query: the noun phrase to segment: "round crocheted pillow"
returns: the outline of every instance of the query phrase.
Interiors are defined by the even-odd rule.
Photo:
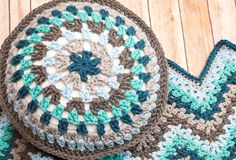
[[[154,130],[161,110],[166,100],[167,90],[166,62],[161,47],[152,31],[148,28],[140,18],[114,0],[55,0],[44,5],[31,12],[8,37],[1,49],[1,104],[20,133],[34,145],[48,152],[63,158],[80,159],[88,158],[93,159],[129,148],[140,142],[145,142],[145,137]]]

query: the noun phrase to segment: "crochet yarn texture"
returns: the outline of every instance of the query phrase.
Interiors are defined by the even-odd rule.
[[[141,158],[153,159],[157,160],[182,159],[207,160],[234,160],[236,157],[236,83],[236,46],[228,41],[222,39],[215,47],[209,57],[201,75],[197,78],[193,76],[172,61],[168,61],[169,65],[169,84],[173,86],[169,88],[169,100],[158,123],[158,130],[162,130],[157,134],[153,134],[150,140],[154,143],[140,144],[138,145],[140,146],[118,154],[105,157],[103,160],[141,160]],[[21,158],[25,155],[31,155],[30,159],[34,159],[35,157],[43,159],[49,158],[58,159],[58,158],[44,153],[39,150],[35,150],[30,146],[23,149],[22,148],[27,141],[13,135],[12,140],[6,142],[9,146],[3,144],[2,148],[2,157],[15,157]],[[12,141],[18,141],[21,139],[22,144],[13,145]],[[10,148],[14,148],[14,150],[21,150],[21,153],[12,153]],[[207,105],[199,105],[203,100],[211,106],[206,108]],[[208,96],[215,101],[206,101]],[[141,149],[144,150],[145,154],[137,152]],[[7,130],[4,130],[2,133],[10,134]],[[188,96],[188,102],[186,103],[186,98],[182,97]],[[11,134],[16,133],[11,130]],[[200,114],[202,117],[198,118]]]
[[[1,76],[1,101],[3,108],[7,113],[15,126],[23,136],[37,147],[57,156],[64,158],[76,159],[79,155],[81,159],[88,158],[92,159],[126,150],[140,142],[145,143],[147,136],[155,131],[160,114],[166,100],[167,90],[166,62],[161,47],[151,30],[136,16],[117,2],[109,0],[104,1],[94,0],[90,1],[70,0],[55,0],[38,8],[28,15],[4,43],[1,52],[2,65]]]

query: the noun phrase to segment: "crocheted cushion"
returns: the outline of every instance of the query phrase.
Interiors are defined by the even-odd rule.
[[[140,144],[134,148],[124,152],[106,157],[102,160],[140,160],[142,156],[151,156],[147,159],[169,159],[174,160],[179,159],[208,160],[219,160],[223,159],[232,160],[236,158],[236,78],[236,45],[226,41],[220,41],[210,55],[204,70],[199,78],[194,77],[173,62],[169,60],[169,83],[173,85],[169,89],[169,99],[168,103],[164,109],[162,117],[159,122],[158,129],[163,131],[156,134],[152,134],[151,140],[156,139],[156,140],[144,146]],[[12,159],[43,159],[48,160],[53,158],[58,159],[33,148],[29,143],[15,132],[5,116],[0,117],[0,130],[2,137],[0,145],[0,158],[5,157],[10,157]],[[198,112],[194,101],[196,101],[199,94],[205,99],[210,95],[214,99],[215,103],[209,103],[210,108],[203,111],[206,105],[198,105]],[[184,98],[178,94],[184,93],[192,97],[190,103],[183,105]],[[139,152],[140,149],[146,152],[145,154]],[[198,115],[201,116],[200,120]],[[197,92],[192,92],[194,90]]]
[[[3,102],[4,108],[10,115],[19,131],[25,137],[40,148],[64,158],[74,158],[79,155],[83,158],[93,158],[123,150],[135,145],[155,128],[159,112],[165,101],[167,87],[165,59],[159,44],[150,29],[137,17],[118,3],[113,1],[92,1],[92,3],[73,0],[68,3],[60,1],[53,1],[33,11],[18,27],[5,42],[2,50],[3,60],[1,65],[3,69],[1,83],[2,89],[1,93],[3,98],[8,98]]]

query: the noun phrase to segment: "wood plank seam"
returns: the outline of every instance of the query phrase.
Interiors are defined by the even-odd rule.
[[[9,24],[10,19],[9,14],[10,14],[9,9],[9,0],[1,0],[0,7],[0,19],[1,23],[0,28],[0,46],[2,45],[5,39],[8,35],[10,31],[9,30],[10,26],[9,28],[10,25]]]
[[[187,69],[187,65],[185,55],[186,57],[183,42],[184,42],[182,33],[180,16],[178,6],[178,0],[169,1],[163,0],[155,1],[157,0],[149,0],[149,10],[151,19],[151,23],[152,29],[157,36],[162,46],[165,53],[166,58],[170,59],[174,61],[184,68]]]
[[[212,35],[213,43],[216,44],[214,36],[212,22],[211,17],[209,9],[209,0],[206,0],[208,11],[209,18],[211,29]]]
[[[185,37],[183,28],[183,24],[182,19],[180,5],[180,1],[178,0],[178,7],[180,16],[181,26],[183,38],[184,51],[185,53],[184,52],[186,61],[186,67],[188,68],[186,68],[189,72],[189,67],[188,63],[187,52],[186,48]]]
[[[9,33],[10,35],[11,27],[11,13],[10,0],[8,0],[8,8],[9,14],[8,12],[9,16],[8,14],[9,20]]]
[[[30,0],[30,11],[32,11],[32,1]]]
[[[195,75],[196,76],[200,74],[200,72],[205,64],[205,60],[206,61],[208,56],[214,45],[214,43],[212,37],[212,33],[210,21],[210,16],[208,13],[208,9],[207,5],[206,0],[199,0],[201,1],[195,0],[187,1],[183,0],[179,0],[179,3],[181,15],[180,15],[182,23],[184,39],[186,52],[186,56],[188,67],[188,71]]]
[[[236,41],[236,32],[234,32],[234,30],[236,27],[236,20],[235,22],[236,17],[235,0],[230,0],[224,1],[224,3],[222,6],[222,1],[220,0],[216,0],[212,1],[208,0],[209,4],[209,8],[210,16],[212,21],[212,25],[213,33],[215,41],[216,42],[222,39],[226,39],[235,43]]]
[[[149,21],[150,25],[149,23],[151,30],[153,28],[152,25],[151,15],[150,10],[150,5],[149,7],[150,3],[149,0],[147,0],[148,9]]]

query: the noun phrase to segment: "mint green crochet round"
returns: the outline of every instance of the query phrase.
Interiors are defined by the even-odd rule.
[[[57,106],[53,109],[52,114],[52,115],[60,120],[62,118],[62,114],[64,111],[64,107],[62,105],[58,104],[59,105],[55,105]]]
[[[134,39],[132,36],[129,36],[127,40],[125,41],[125,45],[127,48],[131,48],[134,47],[135,44]]]
[[[103,110],[99,110],[97,115],[98,119],[100,119],[103,123],[107,123],[110,122],[110,118],[108,117],[107,112]]]
[[[31,35],[31,37],[29,37],[28,41],[31,43],[38,43],[43,41],[43,40],[39,35],[34,33],[34,34]]]
[[[44,89],[40,86],[38,85],[34,87],[35,88],[30,89],[30,92],[33,99],[36,100],[37,98],[41,93],[41,91]]]
[[[134,91],[128,90],[126,91],[125,92],[125,96],[127,101],[132,103],[136,103],[138,100],[138,96]]]
[[[132,86],[135,90],[141,90],[143,85],[143,80],[131,80],[130,82]]]
[[[28,86],[32,83],[36,76],[32,73],[28,73],[28,74],[23,75],[23,81],[26,86]]]
[[[112,29],[115,25],[114,19],[113,21],[111,18],[107,17],[106,16],[105,21],[106,29],[108,30]]]
[[[128,101],[124,100],[120,100],[119,102],[120,104],[119,108],[125,112],[128,113],[130,111],[131,107]],[[116,112],[116,114],[117,114],[117,113]],[[118,114],[119,114],[119,113],[118,112]]]
[[[101,15],[98,14],[94,12],[92,14],[93,19],[95,23],[99,23],[103,20],[102,19]]]
[[[82,12],[82,10],[80,13],[80,10],[77,14],[79,18],[82,22],[86,22],[88,19],[89,18],[87,13],[86,12]]]
[[[119,25],[117,32],[118,36],[122,36],[122,35],[126,34],[126,27],[122,25],[120,27]]]
[[[21,63],[20,69],[24,71],[25,70],[29,69],[30,67],[33,63],[31,60],[21,60],[20,64]]]
[[[49,22],[54,25],[60,27],[62,27],[62,21],[57,17],[53,17],[49,19]]]
[[[36,27],[36,28],[38,32],[46,33],[50,32],[50,26],[48,25],[43,24]]]
[[[69,114],[68,121],[74,124],[79,124],[79,118],[78,120],[79,116],[75,108],[73,108],[71,112]]]
[[[138,74],[142,73],[143,69],[143,65],[141,64],[137,64],[139,65],[135,65],[131,68],[131,72],[136,75],[140,75]]]
[[[63,18],[69,21],[69,22],[73,22],[74,20],[74,15],[72,13],[68,12],[63,12],[62,14],[62,18]]]
[[[35,50],[33,46],[26,46],[28,47],[24,47],[21,53],[22,56],[31,55]]]
[[[135,59],[133,60],[139,60],[137,59],[141,58],[141,51],[138,49],[134,50],[131,54],[131,58]]]
[[[122,117],[122,111],[121,107],[118,107],[112,106],[112,112],[115,116],[119,118]],[[125,110],[127,109],[126,107]]]
[[[85,124],[97,124],[97,119],[96,118],[90,110],[86,110],[84,116],[84,120]]]
[[[50,99],[46,98],[44,98],[40,101],[39,105],[44,111],[48,111],[47,110],[50,104]]]

